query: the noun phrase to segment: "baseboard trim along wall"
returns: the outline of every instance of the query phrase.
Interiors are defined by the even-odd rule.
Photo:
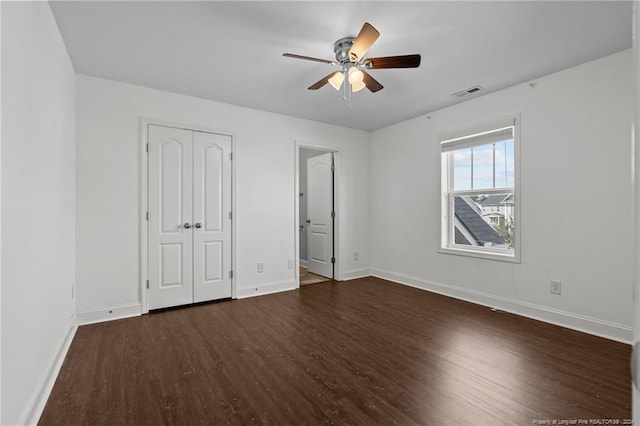
[[[135,303],[133,304],[128,304],[99,308],[77,313],[78,325],[85,325],[107,321],[137,316],[140,316],[142,312],[140,303]]]
[[[238,287],[237,290],[236,295],[238,299],[275,293],[283,291],[293,290],[297,288],[296,280],[287,280],[283,281],[280,281],[249,286]]]
[[[79,326],[73,320],[71,326],[55,357],[54,361],[50,367],[47,374],[34,393],[26,407],[19,424],[26,425],[33,425],[37,424],[52,390],[72,341]]]
[[[372,273],[370,268],[362,268],[360,269],[356,269],[342,272],[342,277],[341,277],[343,281],[351,280],[361,278],[369,277]]]
[[[631,327],[590,317],[507,298],[464,288],[441,283],[437,283],[406,275],[376,268],[373,268],[371,272],[373,276],[401,284],[436,293],[508,312],[530,318],[542,321],[605,338],[629,344],[632,342],[633,332]]]
[[[304,268],[307,268],[308,267],[308,263],[307,260],[300,259],[299,262],[300,266]]]

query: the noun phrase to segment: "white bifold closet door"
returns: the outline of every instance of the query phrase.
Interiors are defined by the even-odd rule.
[[[149,309],[155,309],[231,297],[231,136],[153,125],[149,125],[148,131],[149,213],[149,286],[148,295]]]

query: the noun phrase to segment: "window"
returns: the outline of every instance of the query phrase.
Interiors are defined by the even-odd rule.
[[[442,241],[441,252],[510,261],[519,261],[519,233],[517,161],[518,142],[517,119],[514,117],[471,129],[453,132],[440,137],[442,161]]]

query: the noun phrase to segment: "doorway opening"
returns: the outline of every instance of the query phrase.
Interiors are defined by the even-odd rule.
[[[337,278],[337,216],[336,175],[337,151],[328,147],[300,145],[296,145],[296,212],[297,268],[296,275],[298,286],[329,281]]]

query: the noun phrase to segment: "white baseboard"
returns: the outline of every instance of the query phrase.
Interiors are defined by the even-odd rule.
[[[345,281],[359,278],[363,278],[371,276],[371,269],[369,268],[362,268],[360,269],[356,269],[342,272],[341,276],[341,280]]]
[[[633,334],[631,327],[624,325],[582,315],[507,298],[456,286],[441,283],[437,283],[402,274],[376,268],[372,268],[371,274],[376,277],[428,291],[486,306],[534,319],[539,320],[605,338],[629,344],[632,342]]]
[[[256,296],[269,294],[296,289],[297,287],[295,280],[287,280],[261,284],[257,284],[253,286],[245,286],[237,288],[236,297],[239,299]]]
[[[44,380],[40,382],[26,407],[20,422],[17,424],[28,425],[36,425],[38,422],[60,371],[62,365],[78,327],[74,320],[57,353],[53,363],[50,367],[48,372]]]
[[[77,313],[78,325],[86,325],[101,322],[137,316],[141,315],[141,303],[135,303],[133,304],[129,304],[107,307],[99,308]]]
[[[308,267],[308,263],[307,260],[299,259],[299,263],[300,267],[306,268]]]
[[[591,317],[528,303],[524,302],[520,302],[520,311],[515,313],[526,317],[551,323],[575,330],[628,344],[632,344],[633,340],[633,331],[631,327],[616,323]]]

